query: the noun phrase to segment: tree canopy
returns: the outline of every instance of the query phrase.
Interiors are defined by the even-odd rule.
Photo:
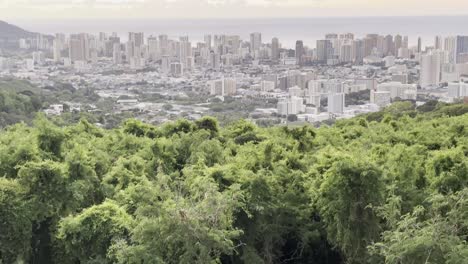
[[[137,120],[128,120],[119,128],[104,130],[84,120],[73,125],[59,126],[40,116],[30,125],[23,123],[9,126],[0,131],[0,263],[232,263],[311,263],[320,264],[343,263],[388,263],[392,264],[465,263],[468,258],[468,105],[433,104],[417,108],[410,102],[399,102],[379,112],[345,120],[337,120],[334,125],[317,128],[310,126],[261,128],[246,120],[240,120],[223,127],[211,116],[193,122],[183,119],[158,126],[149,125]]]

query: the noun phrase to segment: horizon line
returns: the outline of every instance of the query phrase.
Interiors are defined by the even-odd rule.
[[[284,16],[247,17],[187,17],[163,17],[165,18],[157,17],[142,17],[138,18],[132,17],[120,17],[122,18],[108,17],[105,18],[101,17],[83,17],[49,18],[42,17],[20,18],[10,18],[0,19],[0,20],[5,22],[17,20],[46,20],[50,21],[57,20],[121,20],[253,20],[276,19],[307,19],[348,18],[353,18],[357,19],[362,18],[413,18],[436,17],[468,17],[468,13],[464,14],[450,14],[410,15],[386,15],[362,16],[358,15],[352,16],[341,16],[339,15],[335,16],[331,15],[325,16],[300,16],[298,17]]]

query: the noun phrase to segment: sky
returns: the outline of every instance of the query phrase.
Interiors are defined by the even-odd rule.
[[[95,19],[158,18],[164,19],[171,18],[260,18],[293,17],[368,16],[400,16],[451,15],[468,15],[468,0],[0,0],[0,19],[82,19],[91,18]]]

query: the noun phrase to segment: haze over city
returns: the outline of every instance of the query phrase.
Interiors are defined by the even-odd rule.
[[[96,18],[101,19],[116,18],[120,19],[137,18],[178,18],[182,19],[195,18],[256,18],[289,17],[295,18],[299,17],[376,16],[413,16],[436,15],[468,15],[468,2],[463,0],[430,1],[420,0],[395,0],[391,1],[381,0],[276,0],[0,0],[0,16],[4,19],[31,18],[54,19]]]

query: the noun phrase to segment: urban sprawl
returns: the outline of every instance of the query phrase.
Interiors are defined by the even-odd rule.
[[[132,112],[135,117],[148,122],[159,123],[178,118],[198,119],[202,116],[223,113],[233,113],[240,108],[240,117],[267,124],[280,124],[298,122],[318,123],[330,120],[352,117],[364,113],[374,112],[396,101],[410,100],[420,104],[432,100],[451,102],[468,97],[468,36],[436,36],[432,45],[423,47],[422,40],[418,37],[416,46],[409,46],[408,36],[369,34],[360,38],[351,33],[326,35],[308,46],[299,39],[294,47],[283,47],[279,38],[264,40],[261,33],[251,33],[250,38],[244,40],[238,35],[204,35],[204,41],[193,43],[186,35],[173,40],[166,35],[144,37],[145,33],[129,33],[123,41],[117,34],[100,33],[96,35],[81,33],[72,35],[58,34],[54,36],[38,34],[33,37],[20,39],[14,52],[0,53],[0,77],[12,77],[27,80],[40,87],[52,86],[57,83],[66,83],[77,89],[91,88],[102,98],[112,101],[111,112],[116,113]],[[94,104],[83,102],[61,102],[43,110],[50,115],[61,115],[66,104],[74,111],[105,111]]]

